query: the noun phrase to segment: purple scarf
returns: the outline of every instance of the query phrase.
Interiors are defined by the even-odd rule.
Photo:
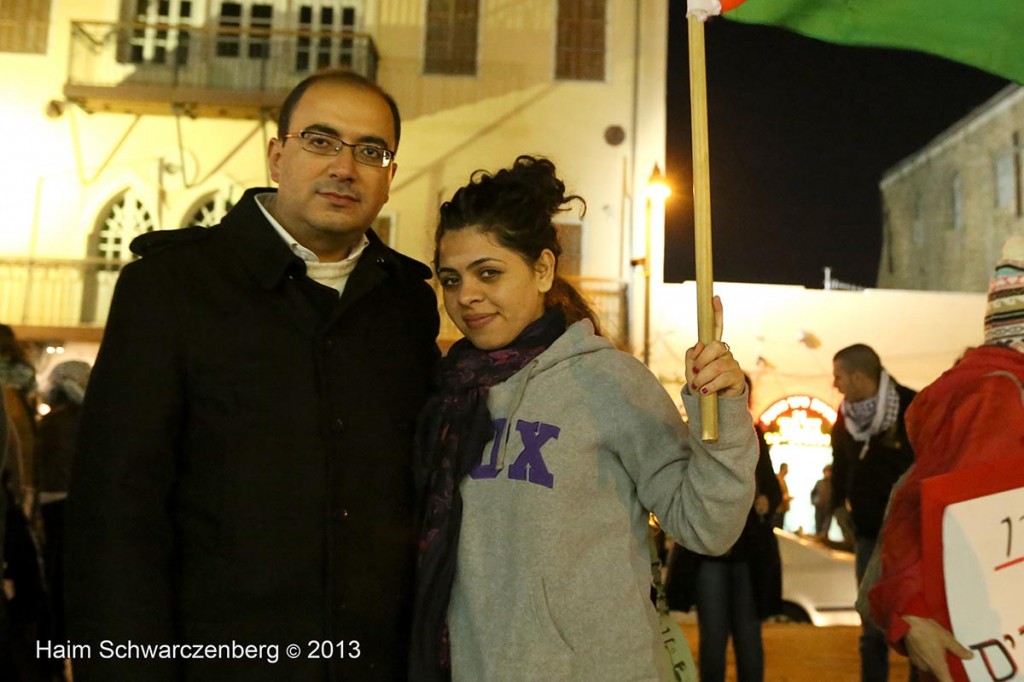
[[[526,327],[508,347],[492,351],[478,350],[466,338],[455,343],[437,369],[434,392],[421,413],[417,432],[415,464],[422,522],[420,533],[409,679],[413,682],[437,682],[451,679],[450,652],[446,619],[455,573],[462,514],[461,482],[482,459],[484,447],[493,435],[492,419],[487,406],[488,389],[515,375],[552,344],[566,330],[565,316],[560,308],[551,308],[540,318]]]

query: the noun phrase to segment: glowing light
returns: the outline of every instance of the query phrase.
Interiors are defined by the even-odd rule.
[[[765,440],[770,445],[783,444],[821,447],[830,445],[830,435],[822,430],[823,420],[819,417],[810,417],[806,410],[794,410],[790,416],[783,416],[778,419],[777,430],[765,434]]]
[[[645,194],[648,198],[656,200],[663,200],[671,195],[671,188],[667,182],[658,165],[656,163],[645,189]]]
[[[765,438],[769,445],[784,444],[821,447],[829,445],[831,427],[835,422],[837,416],[835,410],[821,399],[804,395],[794,395],[778,400],[763,411],[759,419],[765,431]]]

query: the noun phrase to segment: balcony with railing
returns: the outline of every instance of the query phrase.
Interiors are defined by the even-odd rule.
[[[288,91],[303,78],[327,66],[347,67],[375,81],[379,56],[371,35],[347,31],[292,30],[258,27],[197,26],[186,24],[74,21],[71,25],[69,64],[63,96],[86,110],[139,114],[175,114],[240,118],[257,118],[280,105]]]
[[[119,261],[106,258],[66,259],[15,257],[0,257],[0,321],[23,329],[32,328],[47,331],[34,334],[42,338],[72,340],[99,340],[107,317],[114,288],[121,269],[128,261]],[[628,317],[626,285],[618,280],[568,277],[569,281],[579,290],[599,318],[605,336],[622,348],[628,347]],[[441,322],[440,344],[445,348],[462,335],[444,313],[439,294]]]

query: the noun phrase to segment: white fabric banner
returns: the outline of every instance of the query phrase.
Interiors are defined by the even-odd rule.
[[[694,16],[702,21],[706,21],[709,16],[713,16],[721,14],[722,9],[720,0],[687,0],[687,16]]]

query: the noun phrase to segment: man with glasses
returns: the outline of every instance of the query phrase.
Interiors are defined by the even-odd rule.
[[[276,138],[269,143],[268,164],[278,189],[251,189],[216,227],[151,233],[137,239],[132,249],[144,258],[122,270],[85,405],[69,500],[68,612],[72,642],[92,645],[91,656],[74,660],[76,682],[318,680],[391,680],[404,678],[415,551],[410,460],[416,415],[427,393],[439,321],[428,267],[387,248],[369,228],[388,197],[400,135],[400,117],[393,99],[374,84],[350,72],[328,70],[300,82],[283,103]],[[127,645],[166,645],[150,652]]]

